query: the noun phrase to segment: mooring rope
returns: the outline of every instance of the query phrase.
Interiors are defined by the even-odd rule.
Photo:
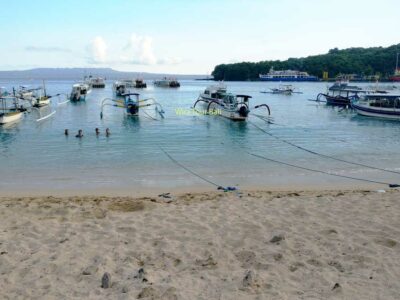
[[[173,162],[191,174],[212,185],[218,187],[216,188],[221,189],[225,191],[234,190],[236,190],[236,188],[228,187],[224,187],[204,177],[193,171],[178,161],[174,158],[164,149],[160,146],[159,147],[164,154]]]
[[[276,139],[294,147],[314,155],[338,161],[349,164],[354,165],[365,167],[367,168],[395,174],[400,174],[400,172],[385,169],[364,164],[350,161],[323,154],[303,147],[293,143],[289,141],[279,137],[271,133],[252,122],[248,121],[251,124],[266,134]]]
[[[366,182],[380,184],[384,185],[388,185],[391,188],[395,188],[400,187],[400,185],[398,184],[393,184],[385,182],[378,181],[366,179],[355,177],[344,175],[337,174],[325,171],[300,166],[273,159],[260,155],[256,154],[246,151],[249,155],[269,161],[299,169],[320,173],[327,175],[343,178],[349,179]]]

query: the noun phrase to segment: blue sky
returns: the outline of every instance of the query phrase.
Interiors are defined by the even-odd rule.
[[[1,0],[2,7],[0,11],[0,24],[2,43],[0,50],[0,70],[27,69],[37,67],[111,67],[118,70],[191,74],[209,74],[216,64],[243,61],[256,61],[274,59],[284,59],[324,53],[333,48],[384,46],[400,43],[400,36],[398,31],[400,4],[399,0],[363,1],[279,0],[218,1],[200,0],[155,0],[151,1],[121,0],[106,1],[80,0],[49,1],[45,0],[29,1],[16,0],[12,2]]]

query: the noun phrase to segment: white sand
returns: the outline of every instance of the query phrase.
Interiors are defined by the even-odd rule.
[[[3,198],[0,203],[0,299],[65,299],[73,298],[96,299],[350,299],[400,299],[400,192],[394,191],[383,193],[363,191],[299,192],[250,192],[184,194],[167,199],[161,197],[147,198],[64,197]],[[111,274],[112,286],[107,289],[101,288],[101,278],[106,271]],[[144,274],[137,273],[143,267]]]

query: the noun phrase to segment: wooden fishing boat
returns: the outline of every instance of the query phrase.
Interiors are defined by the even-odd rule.
[[[236,121],[245,121],[250,113],[249,105],[249,101],[252,97],[248,95],[236,95],[227,92],[226,86],[222,84],[217,85],[213,85],[206,88],[204,92],[200,94],[197,100],[194,105],[194,109],[196,109],[196,105],[200,103],[204,109],[204,114],[212,114],[222,116],[229,119]],[[268,109],[268,116],[270,113],[270,108],[265,104],[255,106],[255,108],[264,107]]]
[[[316,102],[322,102],[320,97],[325,97],[327,105],[338,106],[350,106],[352,101],[360,98],[360,94],[367,92],[361,88],[357,86],[349,86],[348,83],[337,82],[333,86],[329,87],[328,91],[326,93],[322,93],[318,94]]]
[[[0,98],[0,124],[6,124],[15,122],[19,121],[22,117],[24,109],[22,107],[18,107],[18,98],[13,96],[6,96]],[[7,102],[11,102],[11,104],[9,103]]]
[[[135,116],[135,117],[139,116],[140,108],[144,108],[154,106],[156,114],[163,118],[165,113],[161,105],[154,98],[140,99],[140,94],[136,93],[128,93],[123,95],[123,99],[117,99],[107,98],[103,99],[101,106],[101,111],[100,116],[102,120],[103,116],[103,111],[105,106],[111,106],[124,109],[126,114],[129,116]],[[148,117],[152,118],[145,112],[144,112]]]

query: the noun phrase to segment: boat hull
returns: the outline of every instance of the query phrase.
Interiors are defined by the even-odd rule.
[[[352,106],[356,111],[359,114],[365,116],[378,118],[382,118],[394,120],[400,120],[400,109],[392,109],[388,108],[382,109],[384,108],[377,109],[379,108],[372,108],[369,106],[353,103]]]
[[[242,116],[238,111],[234,110],[230,110],[226,109],[222,106],[217,104],[218,103],[212,103],[210,107],[210,112],[208,113],[224,117],[234,121],[245,121],[247,120],[247,116]],[[209,105],[212,101],[213,99],[202,97],[201,98],[202,102],[202,107],[206,110],[207,110]]]
[[[85,101],[86,97],[86,95],[81,95],[79,96],[71,96],[70,100],[73,102]]]
[[[33,106],[38,108],[46,106],[50,104],[50,99],[45,99],[47,100],[40,100],[36,102]]]
[[[281,82],[313,82],[318,81],[318,78],[311,77],[309,78],[270,78],[260,77],[260,80],[263,81]]]
[[[331,96],[324,94],[323,95],[326,99],[326,101],[327,105],[336,106],[350,106],[351,104],[351,99],[346,97],[338,96]]]
[[[0,124],[5,124],[19,121],[22,117],[22,112],[16,111],[18,112],[2,113],[0,115]]]

